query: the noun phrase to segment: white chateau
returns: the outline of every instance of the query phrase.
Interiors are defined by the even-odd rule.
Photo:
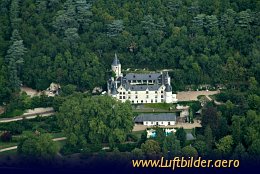
[[[127,100],[134,104],[141,103],[177,103],[176,94],[172,94],[171,79],[167,72],[155,73],[140,74],[132,73],[127,74],[124,76],[121,72],[121,65],[118,59],[116,53],[114,60],[111,66],[112,71],[114,72],[114,76],[109,79],[107,83],[108,91],[108,95],[114,97],[123,102]]]

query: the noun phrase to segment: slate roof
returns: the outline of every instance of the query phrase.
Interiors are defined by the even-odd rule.
[[[130,74],[126,74],[125,79],[128,80],[156,80],[162,75],[159,73],[154,73],[146,74],[142,74],[128,73]]]
[[[146,91],[148,89],[150,91],[156,91],[162,86],[160,85],[126,85],[123,87],[127,90],[131,89],[129,90],[134,91]]]
[[[141,114],[136,117],[135,117],[134,121],[137,122],[152,121],[176,121],[176,114],[174,113],[149,113],[145,114]]]
[[[117,54],[115,52],[115,55],[112,65],[115,66],[119,65],[120,63],[119,59],[117,58]]]
[[[168,92],[172,92],[172,89],[170,85],[168,84],[166,84],[166,86],[165,91]]]

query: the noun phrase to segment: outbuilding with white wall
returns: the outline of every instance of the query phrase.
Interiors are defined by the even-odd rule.
[[[171,126],[176,124],[176,114],[174,113],[145,113],[138,115],[134,120],[136,124],[142,124],[148,126]]]

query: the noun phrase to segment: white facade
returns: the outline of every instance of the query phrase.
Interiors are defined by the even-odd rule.
[[[165,92],[165,86],[163,85],[157,90],[151,91],[148,89],[147,89],[143,91],[131,91],[129,88],[128,90],[126,89],[121,85],[121,86],[117,88],[117,94],[113,95],[112,96],[118,99],[123,102],[127,101],[128,99],[131,103],[135,104],[148,103],[176,103],[177,101],[176,94],[172,94],[172,92]]]
[[[175,121],[145,121],[144,120],[143,125],[148,126],[171,126],[175,125]]]
[[[170,77],[167,72],[156,73],[144,74],[137,74],[131,73],[124,76],[121,72],[121,65],[118,59],[116,53],[114,60],[111,66],[112,71],[115,73],[116,77],[112,77],[108,81],[108,94],[114,97],[123,102],[129,100],[132,104],[151,103],[176,103],[177,101],[176,94],[172,94],[172,90],[170,85],[171,81]]]
[[[116,96],[116,98],[117,98],[123,102],[124,102],[127,100],[131,101],[130,102],[135,104],[140,103],[161,103],[165,102],[165,97],[164,86],[161,86],[158,90],[154,91],[150,91],[147,89],[144,91],[135,91],[127,90],[123,87],[121,86],[117,89],[118,93]]]

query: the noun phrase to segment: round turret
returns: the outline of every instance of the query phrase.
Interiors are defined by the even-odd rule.
[[[166,98],[165,102],[168,103],[172,103],[172,98],[173,100],[172,93],[172,89],[170,85],[168,84],[166,84],[165,93],[165,100]]]

